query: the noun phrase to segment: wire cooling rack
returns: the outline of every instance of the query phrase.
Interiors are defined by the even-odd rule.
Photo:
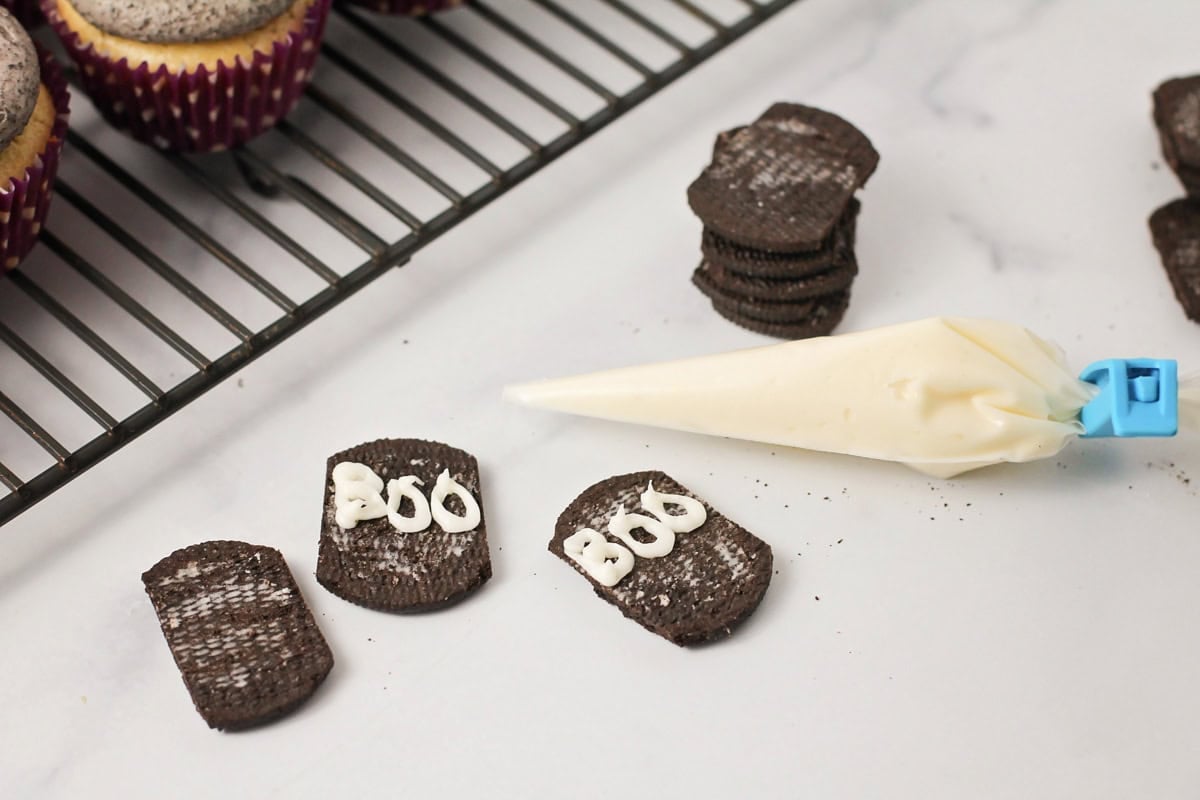
[[[794,2],[775,0],[470,0],[454,11],[415,20],[380,17],[349,7],[334,11],[313,86],[294,112],[277,129],[234,154],[183,157],[151,151],[108,129],[80,92],[74,92],[72,122],[50,222],[34,255],[0,284],[0,480],[9,492],[0,499],[1,525],[205,392],[561,155]]]

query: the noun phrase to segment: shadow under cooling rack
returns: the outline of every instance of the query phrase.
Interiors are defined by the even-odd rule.
[[[457,10],[417,20],[385,18],[347,8],[333,13],[313,86],[286,121],[239,152],[187,158],[152,151],[109,129],[78,91],[50,224],[30,260],[0,285],[0,481],[9,491],[0,500],[1,525],[180,408],[591,135],[792,3],[783,0],[471,0]]]

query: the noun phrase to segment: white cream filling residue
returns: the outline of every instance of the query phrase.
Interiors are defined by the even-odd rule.
[[[387,500],[383,498],[384,481],[368,466],[354,462],[339,462],[333,470],[335,513],[335,522],[343,531],[353,529],[358,522],[386,516],[390,524],[400,533],[413,533],[427,530],[435,520],[446,533],[462,533],[475,530],[482,521],[481,508],[470,491],[453,478],[446,468],[440,474],[428,500],[416,487],[425,485],[416,475],[407,475],[387,481]],[[455,514],[445,507],[445,501],[449,495],[457,495],[465,509],[462,515]],[[405,496],[413,503],[413,513],[409,516],[400,515],[399,510]]]

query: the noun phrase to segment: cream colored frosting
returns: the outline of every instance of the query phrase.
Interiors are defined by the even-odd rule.
[[[8,10],[0,7],[0,149],[7,147],[25,128],[30,119],[38,99],[40,82],[40,67],[37,54],[32,41],[21,25]]]
[[[644,558],[658,558],[668,554],[673,550],[675,542],[675,532],[667,525],[653,517],[640,514],[629,514],[622,505],[609,522],[608,529],[610,534],[622,541],[636,556]],[[632,531],[640,528],[654,539],[649,542],[641,542],[632,535]]]
[[[664,523],[675,533],[684,533],[692,531],[704,524],[707,519],[707,512],[703,504],[694,498],[687,496],[659,492],[653,488],[653,483],[649,482],[646,490],[640,496],[640,502],[645,509]],[[668,503],[683,508],[683,514],[670,514],[665,507]]]
[[[416,475],[409,475],[398,479],[389,480],[387,484],[387,517],[392,526],[401,533],[412,533],[426,530],[432,522],[432,513],[429,503],[417,487],[424,484]],[[404,516],[398,513],[405,496],[413,503],[414,510],[412,516]]]
[[[634,556],[627,548],[609,541],[600,533],[590,528],[584,528],[563,540],[563,548],[566,555],[576,562],[593,578],[603,586],[610,587],[614,586],[632,571],[634,564]]]
[[[71,0],[74,6],[83,17],[100,30],[129,40],[157,43],[179,43],[221,40],[254,31],[283,14],[292,4],[294,0],[136,0]]]
[[[481,509],[471,493],[451,477],[448,470],[443,470],[439,476],[430,497],[430,503],[433,519],[448,533],[458,533],[474,530],[481,522]],[[451,513],[444,505],[445,498],[451,494],[458,496],[464,507],[464,514],[461,516]]]
[[[341,529],[354,529],[358,522],[379,518],[388,515],[388,507],[381,495],[384,485],[382,479],[364,464],[353,462],[339,462],[331,472],[334,483],[335,521]]]
[[[505,397],[525,405],[621,421],[905,463],[928,474],[945,477],[990,464],[1028,461],[1052,456],[1083,429],[1077,415],[1096,391],[1067,368],[1062,352],[1020,326],[996,321],[959,318],[933,318],[866,331],[509,387]]]
[[[1188,431],[1194,433],[1200,433],[1200,372],[1186,377],[1180,381],[1178,394],[1179,402],[1179,431]]]

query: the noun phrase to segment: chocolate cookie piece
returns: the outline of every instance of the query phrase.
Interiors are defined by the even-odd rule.
[[[1153,213],[1149,222],[1154,243],[1166,270],[1176,297],[1189,319],[1200,323],[1200,199],[1180,199],[1167,204]]]
[[[336,454],[327,460],[324,504],[316,576],[325,588],[342,598],[369,608],[387,611],[411,611],[432,610],[460,600],[488,580],[492,575],[478,468],[475,458],[465,451],[435,442],[412,439],[383,440],[367,443]],[[413,487],[428,501],[443,471],[469,493],[479,510],[479,523],[469,530],[449,532],[434,518],[426,529],[403,534],[385,517],[360,521],[352,528],[344,529],[338,525],[333,470],[341,462],[366,465],[383,483],[413,475],[424,485]],[[456,514],[462,514],[461,500],[454,500],[459,507],[449,509]],[[401,510],[406,516],[411,513],[411,499]]]
[[[687,191],[690,206],[706,225],[723,238],[754,249],[788,253],[818,249],[842,215],[855,191],[866,182],[878,164],[878,155],[867,138],[851,124],[836,115],[806,106],[780,103],[772,107],[757,121],[731,136],[717,149],[713,161]]]
[[[616,476],[591,486],[572,502],[559,517],[548,549],[590,581],[597,595],[612,603],[628,618],[678,645],[690,645],[724,638],[756,609],[767,589],[772,573],[771,547],[712,508],[663,472],[649,471]],[[675,535],[673,550],[657,558],[634,556],[632,570],[612,586],[604,585],[564,551],[564,542],[582,529],[590,528],[614,544],[621,541],[608,531],[609,523],[622,507],[631,514],[652,515],[640,500],[649,483],[659,492],[687,496],[700,502],[707,516],[701,527]]]
[[[769,320],[764,320],[713,302],[714,310],[724,318],[750,331],[782,339],[799,339],[830,335],[841,321],[849,305],[849,291],[828,295],[811,302],[810,309],[803,319],[791,322],[780,322]]]
[[[789,303],[807,300],[848,289],[857,275],[857,262],[851,257],[845,264],[820,273],[797,279],[777,279],[750,277],[726,270],[707,261],[702,261],[694,272],[693,281],[710,298],[716,295],[731,299],[746,299],[771,303]]]
[[[1154,108],[1153,115],[1159,134],[1163,153],[1167,162],[1180,178],[1191,195],[1200,187],[1200,75],[1183,78],[1171,79],[1160,85],[1153,93]]]
[[[828,238],[816,250],[793,253],[774,253],[745,247],[724,238],[709,228],[705,228],[702,237],[701,250],[705,259],[728,270],[750,276],[766,278],[800,278],[837,267],[853,257],[857,218],[861,205],[857,200],[852,198],[845,212]]]
[[[212,729],[239,730],[270,721],[291,711],[311,696],[333,667],[333,656],[302,597],[282,555],[275,549],[234,541],[211,541],[184,548],[167,556],[142,575],[142,580],[158,617],[162,631],[198,712]]]

